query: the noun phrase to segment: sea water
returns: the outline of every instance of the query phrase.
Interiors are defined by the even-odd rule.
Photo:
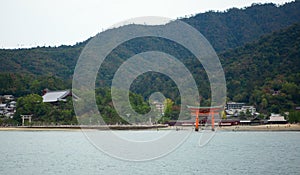
[[[203,147],[199,147],[198,141],[201,133],[193,132],[190,136],[178,149],[164,157],[144,162],[133,162],[120,160],[109,156],[98,149],[79,131],[0,131],[0,174],[6,175],[15,174],[89,174],[152,174],[227,174],[231,175],[250,174],[275,174],[300,175],[300,132],[224,132],[218,131],[211,141]],[[118,131],[132,134],[132,132],[139,132],[139,136],[144,132],[145,136],[165,131]]]

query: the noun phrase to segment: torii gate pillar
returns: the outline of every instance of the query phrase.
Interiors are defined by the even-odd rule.
[[[219,112],[224,110],[224,108],[223,106],[219,106],[203,107],[191,106],[187,106],[190,110],[193,115],[194,113],[196,117],[195,122],[195,131],[199,131],[199,115],[202,114],[210,116],[211,114],[211,127],[212,131],[215,131],[215,114]]]
[[[22,119],[22,125],[23,127],[25,123],[25,119],[28,119],[29,121],[29,123],[31,123],[32,115],[21,115]]]

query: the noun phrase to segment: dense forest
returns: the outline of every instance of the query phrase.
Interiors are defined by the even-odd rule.
[[[212,11],[181,19],[199,30],[208,40],[217,51],[224,69],[227,83],[227,99],[231,101],[244,102],[255,106],[259,112],[267,114],[271,112],[280,113],[293,110],[296,106],[300,106],[300,42],[300,2],[296,1],[280,6],[272,4],[254,4],[250,7],[239,9],[234,8],[223,12],[216,12]],[[25,49],[0,50],[0,60],[1,64],[0,75],[0,95],[11,94],[20,97],[18,103],[20,111],[25,110],[20,106],[27,98],[33,98],[28,94],[36,94],[35,98],[40,98],[41,90],[47,88],[51,90],[70,89],[71,85],[73,72],[79,55],[89,40],[72,46],[48,47],[41,47]],[[192,73],[196,81],[202,98],[201,105],[210,105],[210,87],[207,76],[203,67],[194,67],[195,58],[191,53],[180,45],[165,39],[149,37],[135,39],[122,44],[116,48],[110,53],[100,69],[96,85],[101,88],[97,90],[99,110],[106,114],[105,119],[109,124],[120,120],[111,106],[110,91],[107,87],[111,84],[111,80],[119,66],[128,58],[138,53],[151,50],[161,51],[172,55],[180,60]],[[174,102],[173,108],[175,112],[170,111],[167,117],[169,119],[176,119],[180,102],[179,92],[174,82],[168,77],[159,73],[149,72],[137,78],[131,86],[132,96],[140,103],[136,103],[136,110],[143,113],[149,109],[149,105],[145,102],[153,92],[159,91]],[[42,116],[54,116],[54,112],[50,114],[41,110],[43,114],[37,113],[43,122],[51,122]],[[64,108],[66,115],[70,113],[70,104],[65,104]],[[42,104],[41,109],[56,111],[51,107]],[[50,121],[64,123],[64,120],[54,118]],[[73,123],[74,119],[70,118],[65,123]],[[105,32],[117,29],[111,29]]]
[[[265,4],[254,4],[251,6],[243,9],[233,8],[229,9],[222,13],[218,12],[211,11],[206,13],[196,15],[192,17],[181,19],[184,21],[198,29],[209,41],[217,52],[225,51],[225,50],[238,47],[250,42],[257,40],[260,36],[271,33],[280,29],[286,28],[286,27],[295,23],[299,22],[300,16],[300,1],[297,1],[280,6],[279,7],[271,3]]]
[[[285,28],[295,23],[300,21],[300,1],[295,1],[281,6],[277,6],[274,4],[253,4],[252,6],[242,9],[233,8],[223,12],[212,12],[201,13],[191,17],[181,19],[197,29],[207,38],[217,52],[220,53],[228,49],[237,47],[258,39],[263,35]],[[53,75],[65,79],[71,78],[75,66],[82,49],[89,40],[72,46],[48,47],[41,47],[26,49],[11,49],[13,50],[0,49],[0,57],[1,67],[0,72],[6,73],[8,72],[35,75]],[[151,47],[156,47],[152,45]]]
[[[228,93],[228,98],[234,101],[243,101],[255,105],[262,113],[267,111],[277,113],[293,109],[300,104],[300,39],[300,23],[297,23],[288,28],[264,37],[255,42],[247,44],[244,46],[220,54],[222,64],[225,70]]]

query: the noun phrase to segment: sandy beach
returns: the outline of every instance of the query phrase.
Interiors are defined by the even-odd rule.
[[[229,131],[300,131],[300,124],[267,124],[269,125],[265,125],[249,126],[245,125],[231,126],[219,127],[218,130]]]
[[[41,128],[43,127],[39,128],[23,127],[0,127],[0,132],[3,131],[81,131],[81,129],[79,128]]]

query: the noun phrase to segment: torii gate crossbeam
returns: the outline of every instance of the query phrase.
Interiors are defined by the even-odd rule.
[[[224,110],[224,108],[223,106],[219,106],[203,107],[191,106],[187,106],[188,108],[191,112],[191,114],[195,114],[196,117],[195,122],[195,131],[199,131],[199,115],[203,114],[206,115],[211,115],[211,124],[213,132],[215,129],[215,125],[214,127],[215,122],[215,118],[214,118],[215,116],[214,115]]]

